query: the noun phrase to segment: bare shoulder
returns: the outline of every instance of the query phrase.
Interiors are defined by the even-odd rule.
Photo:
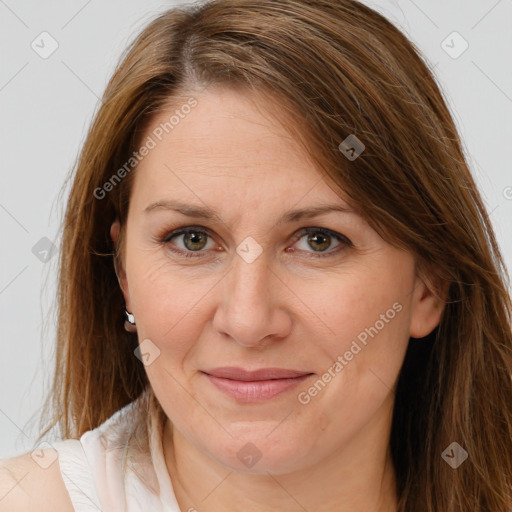
[[[55,450],[40,450],[37,454],[28,452],[13,458],[0,460],[0,512],[26,512],[36,510],[43,512],[73,512],[74,509],[60,472],[59,461],[55,457]]]

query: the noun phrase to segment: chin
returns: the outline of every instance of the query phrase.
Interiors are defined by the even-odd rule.
[[[304,443],[299,440],[295,443],[290,443],[289,437],[285,440],[285,436],[271,439],[260,434],[255,436],[245,435],[243,439],[227,438],[224,443],[220,442],[207,449],[212,457],[231,470],[239,473],[252,474],[284,474],[297,470],[301,460],[305,458],[304,449]]]

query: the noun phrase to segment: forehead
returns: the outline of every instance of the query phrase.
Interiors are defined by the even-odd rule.
[[[235,205],[249,207],[264,204],[275,206],[286,203],[290,206],[306,199],[310,202],[316,200],[344,203],[340,193],[330,188],[301,145],[293,136],[287,124],[291,122],[286,110],[269,97],[228,89],[216,88],[174,99],[172,105],[154,116],[141,140],[153,139],[155,145],[137,166],[132,194],[133,200],[142,204],[166,197],[174,199],[203,199],[207,202],[223,202],[225,206]],[[184,108],[191,96],[197,102],[193,108]]]
[[[173,105],[155,115],[145,135],[152,135],[157,145],[144,160],[175,162],[192,165],[199,163],[208,167],[245,169],[249,172],[252,168],[271,166],[286,159],[292,165],[304,167],[305,153],[286,128],[288,121],[284,108],[280,113],[278,104],[267,97],[221,88],[216,88],[192,95],[197,103],[192,109],[185,109],[187,98],[174,99]],[[140,167],[146,167],[143,160]]]

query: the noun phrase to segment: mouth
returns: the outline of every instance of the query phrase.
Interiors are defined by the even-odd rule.
[[[234,367],[222,367],[202,372],[214,386],[226,395],[240,402],[259,402],[271,399],[291,390],[314,374],[309,372],[277,368],[266,368],[250,371]]]

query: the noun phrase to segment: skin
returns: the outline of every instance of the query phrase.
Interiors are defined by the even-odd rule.
[[[128,311],[134,314],[140,343],[148,338],[161,352],[146,368],[151,385],[169,420],[164,430],[164,454],[180,508],[216,511],[396,511],[395,478],[388,447],[394,396],[393,388],[403,361],[409,337],[424,337],[438,325],[443,310],[428,281],[417,276],[414,256],[387,243],[355,212],[333,212],[280,224],[276,222],[286,211],[329,203],[350,207],[342,193],[331,188],[278,119],[284,119],[279,106],[259,96],[213,87],[194,94],[199,104],[139,163],[134,178],[119,275]],[[236,366],[248,369],[276,367],[306,371],[315,374],[297,388],[266,401],[243,404],[216,389],[201,371],[222,366]],[[402,307],[307,405],[299,402],[298,394],[309,389],[350,347],[353,340],[397,303]],[[145,207],[159,200],[175,200],[216,210],[220,219],[198,219],[159,207],[145,213]],[[161,241],[164,235],[187,225],[203,229],[209,237],[187,243],[184,235]],[[235,251],[249,235],[264,251],[250,264]],[[248,442],[262,458],[249,468],[236,455]],[[302,229],[322,227],[334,233],[310,242]],[[174,108],[157,114],[147,132],[168,119]],[[114,243],[118,240],[120,227],[117,219],[110,230]],[[345,235],[352,245],[339,242],[333,234]],[[197,255],[189,258],[172,251],[170,247]]]

